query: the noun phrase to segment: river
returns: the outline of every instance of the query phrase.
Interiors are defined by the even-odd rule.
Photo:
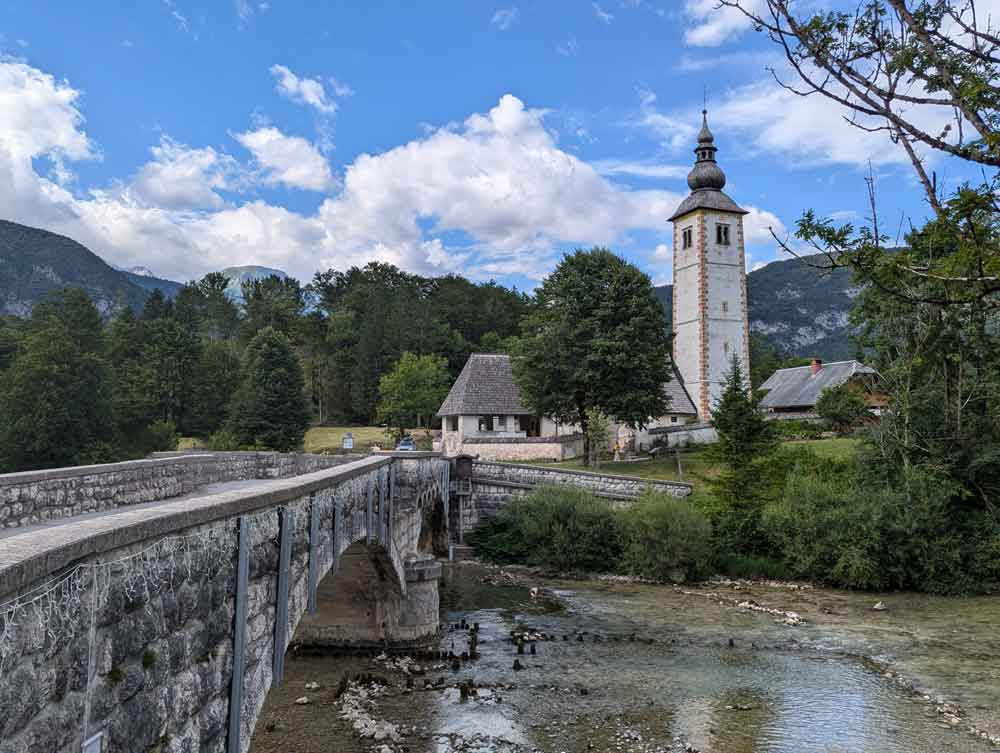
[[[978,753],[1000,749],[1000,597],[948,598],[909,594],[862,594],[784,584],[717,583],[683,588],[599,580],[564,581],[466,564],[447,566],[442,584],[442,651],[467,652],[471,625],[478,624],[478,660],[451,662],[323,656],[288,659],[284,685],[271,691],[252,742],[251,753],[521,753],[646,752],[757,753]],[[353,683],[342,697],[337,691],[343,677],[370,674],[379,681]],[[522,655],[512,641],[511,631],[528,631]],[[367,723],[383,740],[359,737]],[[464,699],[459,686],[470,683],[476,688]],[[356,720],[342,718],[348,706]]]

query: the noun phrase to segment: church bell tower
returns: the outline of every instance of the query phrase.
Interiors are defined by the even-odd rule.
[[[727,179],[715,159],[717,149],[707,122],[707,111],[703,110],[703,121],[695,150],[696,160],[687,180],[691,191],[669,219],[673,224],[673,304],[672,317],[674,362],[697,409],[699,420],[708,421],[715,403],[722,393],[724,380],[734,356],[739,359],[745,376],[749,380],[749,337],[743,219],[747,212],[722,191]]]

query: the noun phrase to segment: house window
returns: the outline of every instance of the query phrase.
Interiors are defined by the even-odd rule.
[[[729,354],[730,347],[728,341],[724,341],[724,350],[725,354]]]
[[[678,421],[678,417],[676,416],[671,416],[670,419],[672,424],[676,424]]]
[[[479,419],[478,431],[483,432],[491,432],[494,430],[493,425],[493,416],[481,416]]]
[[[689,227],[682,230],[682,249],[689,249],[692,245],[692,235],[693,233],[692,228]]]
[[[730,245],[730,227],[726,224],[716,224],[717,236],[716,240],[718,245]]]
[[[497,431],[504,431],[506,428],[506,416],[497,416],[495,424]]]
[[[728,302],[723,300],[722,305],[722,309],[723,313],[728,313]]]
[[[448,419],[448,427],[450,431],[458,431],[458,416],[449,416]]]

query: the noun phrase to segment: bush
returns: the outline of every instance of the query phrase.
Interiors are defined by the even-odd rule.
[[[148,448],[148,452],[165,451],[172,451],[177,449],[180,438],[175,425],[173,421],[167,420],[156,420],[147,427],[145,434],[147,439],[146,444]]]
[[[816,410],[819,415],[833,425],[834,430],[843,435],[848,433],[871,415],[863,398],[848,382],[838,386],[824,389],[817,400]]]
[[[688,500],[650,492],[621,514],[625,540],[622,565],[626,572],[652,579],[679,582],[703,577],[708,575],[712,558],[711,527],[707,517]]]
[[[528,496],[514,500],[503,509],[494,521],[480,528],[470,539],[484,558],[507,563],[518,562],[549,567],[562,571],[607,571],[615,569],[622,555],[622,532],[619,518],[607,503],[584,490],[559,486],[536,487]]]
[[[210,436],[207,443],[208,449],[214,451],[232,451],[240,449],[240,444],[235,434],[227,429],[220,429]]]
[[[830,427],[826,421],[813,421],[802,419],[778,420],[772,421],[777,433],[783,440],[806,440],[819,439]]]
[[[812,468],[799,465],[789,476],[783,497],[765,511],[764,521],[779,543],[792,574],[852,588],[873,589],[914,589],[943,593],[959,593],[977,589],[997,575],[995,563],[991,566],[990,553],[1000,539],[999,528],[991,527],[984,512],[963,511],[955,483],[918,468],[906,471],[903,478],[892,486],[870,483],[861,478],[855,463],[828,461]]]

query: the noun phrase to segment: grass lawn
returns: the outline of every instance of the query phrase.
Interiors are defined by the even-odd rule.
[[[667,456],[654,459],[634,462],[618,462],[602,461],[599,469],[585,468],[581,458],[561,462],[543,461],[529,461],[530,464],[545,465],[567,470],[588,470],[616,475],[633,476],[652,480],[683,481],[696,484],[713,476],[716,471],[714,466],[703,449],[681,451],[680,455],[682,474],[678,473],[676,457],[672,452]],[[860,440],[849,438],[833,438],[829,439],[787,441],[783,444],[790,446],[802,445],[807,447],[823,458],[831,458],[842,459],[850,457],[856,450]]]
[[[860,444],[860,440],[848,437],[840,437],[827,439],[807,440],[791,440],[783,443],[787,446],[806,446],[822,458],[847,459],[853,456]]]
[[[394,446],[391,438],[387,436],[384,428],[377,426],[314,426],[307,431],[304,442],[305,453],[342,452],[342,441],[345,434],[351,432],[354,438],[354,453],[367,453],[373,445],[377,445],[384,449],[390,449]],[[419,448],[427,432],[422,429],[413,429],[408,431],[417,443]],[[427,440],[429,450],[429,440]]]

